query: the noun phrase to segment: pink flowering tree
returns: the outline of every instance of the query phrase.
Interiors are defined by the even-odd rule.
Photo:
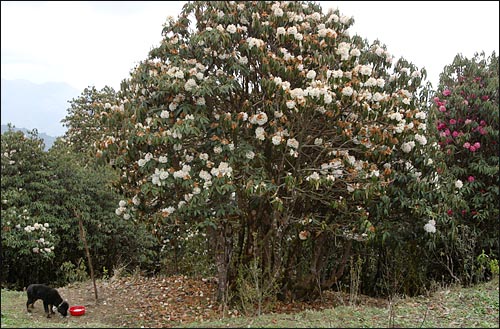
[[[424,177],[435,170],[426,157],[428,145],[426,137],[427,119],[421,82],[426,72],[403,60],[395,62],[384,45],[377,41],[371,44],[348,31],[354,20],[333,10],[325,14],[317,4],[303,2],[218,2],[196,1],[186,4],[178,18],[170,18],[164,26],[161,44],[150,51],[149,56],[132,70],[130,78],[123,82],[119,97],[111,107],[105,123],[117,132],[103,137],[99,156],[112,162],[121,171],[119,187],[127,197],[117,205],[116,214],[126,220],[148,222],[162,241],[180,240],[185,232],[204,231],[217,273],[219,301],[227,301],[229,291],[237,288],[254,264],[259,270],[260,287],[280,290],[285,295],[312,296],[335,285],[342,276],[355,247],[378,233],[374,221],[382,223],[376,208],[381,198],[391,198],[386,191],[399,171],[412,171],[405,161],[429,165]],[[421,232],[428,221],[417,224]]]
[[[467,243],[471,245],[474,258],[484,251],[493,257],[498,258],[499,175],[499,85],[498,80],[499,76],[498,57],[495,53],[488,57],[483,52],[469,59],[457,54],[452,64],[446,66],[440,76],[440,83],[434,99],[434,110],[438,117],[437,125],[440,147],[445,154],[446,164],[453,177],[452,182],[455,186],[455,194],[462,198],[465,202],[461,207],[450,207],[447,212],[451,226],[449,233],[457,238],[467,232]],[[467,281],[474,279],[470,271],[464,274]],[[473,268],[473,261],[468,268]]]

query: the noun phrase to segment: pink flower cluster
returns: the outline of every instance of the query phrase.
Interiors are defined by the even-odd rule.
[[[477,161],[473,159],[463,159],[469,157],[460,146],[469,151],[476,154],[489,151],[483,149],[488,147],[489,143],[496,144],[496,141],[486,141],[483,136],[488,134],[493,127],[481,117],[486,116],[483,106],[492,101],[490,95],[483,95],[485,85],[480,76],[473,78],[472,84],[479,84],[478,88],[479,92],[471,92],[467,90],[467,86],[462,86],[467,78],[459,75],[458,80],[459,84],[457,89],[449,88],[444,88],[440,95],[433,98],[438,117],[441,118],[437,122],[437,129],[441,140],[439,144],[446,152],[450,156],[455,150],[462,154],[460,157],[467,162]],[[485,193],[484,189],[476,191],[481,186],[476,183],[477,179],[483,180],[469,173],[463,177],[463,180],[469,184],[469,188],[464,194],[475,193]],[[446,212],[450,217],[461,214],[463,218],[473,219],[478,215],[478,211],[474,209],[448,209]],[[450,147],[446,147],[450,144],[454,144],[458,148]],[[462,185],[462,180],[456,180],[460,182],[460,188]],[[458,97],[451,98],[451,95]]]
[[[463,144],[463,147],[467,149],[472,152],[474,152],[481,147],[481,144],[479,142],[475,142],[472,146],[469,142],[467,142]]]
[[[452,142],[465,134],[460,128],[464,128],[468,130],[466,127],[477,120],[468,118],[466,119],[458,118],[460,119],[451,118],[446,121],[438,121],[437,126],[440,135],[444,140],[438,144],[443,146]],[[447,101],[443,100],[436,96],[433,100],[439,111],[444,113],[448,110],[446,109]],[[471,129],[472,132],[477,132],[481,135],[487,134],[487,130],[485,128],[487,124],[484,120],[481,120],[477,126]],[[466,142],[462,146],[472,152],[477,151],[481,146],[479,142],[471,143],[473,142]],[[452,93],[450,89],[446,89],[441,93],[445,97],[449,97]],[[485,95],[480,97],[484,101],[490,100],[488,95]],[[472,98],[473,99],[477,97],[475,94],[467,95],[467,98]],[[465,98],[465,93],[461,90],[461,95]],[[467,100],[464,100],[464,104],[468,105]],[[445,117],[449,115],[449,113],[445,113]]]
[[[486,135],[487,133],[487,131],[483,128],[486,126],[486,122],[483,120],[481,120],[480,123],[480,125],[474,129],[474,131],[478,131],[480,135]]]
[[[440,100],[440,98],[436,96],[436,97],[433,98],[433,100],[438,108],[439,111],[442,112],[446,112],[446,106],[445,108],[446,102],[446,100]]]

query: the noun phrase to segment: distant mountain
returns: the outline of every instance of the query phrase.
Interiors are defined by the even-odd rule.
[[[46,150],[46,151],[51,148],[55,141],[57,137],[50,136],[45,133],[40,133],[42,132],[38,131],[38,137],[40,137],[44,142],[45,146],[44,150]],[[32,129],[21,128],[13,127],[12,129],[15,131],[21,131],[26,135],[28,131],[31,131]],[[8,131],[8,126],[6,125],[1,125],[1,134],[2,134],[7,131]]]
[[[1,122],[4,126],[10,123],[17,127],[24,127],[30,130],[36,128],[39,132],[43,132],[51,136],[62,136],[66,130],[62,125],[60,121],[67,115],[67,110],[70,106],[69,101],[79,96],[82,92],[66,83],[58,82],[51,82],[38,84],[25,80],[9,80],[1,78]]]

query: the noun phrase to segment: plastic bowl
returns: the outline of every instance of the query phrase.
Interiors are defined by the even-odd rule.
[[[85,314],[85,307],[83,306],[73,306],[69,308],[69,311],[72,316],[80,316],[84,314]]]

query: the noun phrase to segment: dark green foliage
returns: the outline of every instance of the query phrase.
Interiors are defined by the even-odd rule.
[[[106,116],[109,109],[106,105],[111,103],[116,96],[116,94],[113,88],[106,86],[99,91],[93,86],[84,89],[80,96],[71,100],[67,115],[62,121],[63,125],[67,127],[68,129],[64,136],[64,140],[70,147],[72,151],[82,156],[81,160],[88,157],[90,160],[95,158],[97,148],[96,142],[101,140],[106,131],[105,127],[100,123],[101,117]]]
[[[57,242],[57,238],[53,233],[50,224],[54,222],[54,218],[45,214],[44,209],[50,208],[42,199],[45,192],[45,184],[52,178],[47,169],[47,155],[43,150],[44,146],[36,131],[30,132],[26,138],[22,132],[10,130],[2,135],[1,146],[1,200],[2,242],[2,282],[7,282],[19,287],[25,286],[35,278],[39,282],[48,282],[51,276],[50,265],[54,258],[54,252],[52,248]]]
[[[84,167],[79,161],[80,157],[62,144],[58,143],[48,152],[43,152],[43,145],[35,132],[27,139],[21,132],[7,131],[2,138],[2,282],[17,288],[21,288],[32,282],[65,284],[67,276],[61,272],[65,267],[60,266],[69,262],[76,266],[82,259],[86,259],[79,233],[77,215],[81,218],[86,231],[94,266],[98,273],[104,267],[111,269],[117,266],[127,265],[133,267],[138,266],[153,269],[154,254],[152,250],[155,242],[143,226],[117,218],[114,212],[119,198],[110,185],[111,180],[115,174],[111,168],[88,165]]]

